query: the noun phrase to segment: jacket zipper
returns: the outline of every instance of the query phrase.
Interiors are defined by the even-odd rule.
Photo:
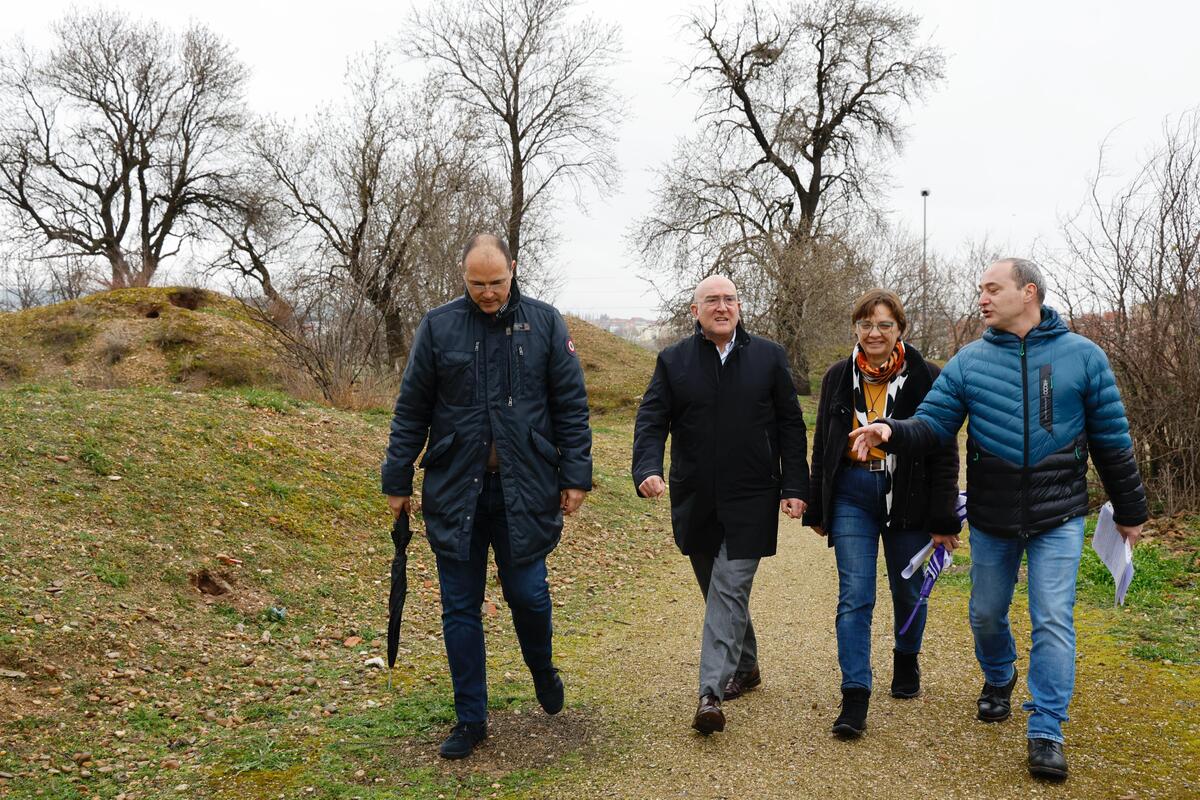
[[[1028,496],[1029,472],[1029,418],[1028,395],[1028,381],[1026,347],[1026,342],[1022,340],[1020,346],[1022,381],[1022,402],[1024,427],[1023,432],[1023,464],[1021,478],[1021,517],[1020,536],[1025,539],[1029,539],[1028,521],[1029,517]]]
[[[518,393],[523,393],[525,380],[524,359],[524,355],[523,344],[517,344],[517,354],[518,356],[516,374],[517,375]]]
[[[507,406],[513,407],[513,362],[511,346],[511,326],[507,330],[507,335],[505,344],[506,366],[508,389]]]
[[[473,402],[478,403],[479,399],[480,384],[479,371],[479,359],[480,343],[477,339],[474,344],[474,379],[475,389]]]

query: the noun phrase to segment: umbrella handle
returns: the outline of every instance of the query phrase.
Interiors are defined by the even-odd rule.
[[[921,597],[906,621],[902,627],[897,632],[897,636],[905,634],[913,622],[922,604],[927,601],[925,597]]]

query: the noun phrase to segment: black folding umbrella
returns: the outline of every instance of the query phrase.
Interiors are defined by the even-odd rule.
[[[388,606],[387,663],[389,668],[388,683],[391,689],[391,672],[397,656],[401,621],[408,588],[406,571],[407,561],[406,550],[412,536],[408,512],[402,512],[395,520],[392,528],[391,535],[395,548],[391,571],[391,582]]]

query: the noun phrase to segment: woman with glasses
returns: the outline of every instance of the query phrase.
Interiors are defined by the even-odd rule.
[[[839,597],[836,619],[839,664],[842,672],[842,707],[831,731],[844,738],[856,738],[864,732],[872,685],[871,628],[876,592],[876,565],[881,538],[892,599],[895,636],[891,696],[903,699],[916,697],[920,690],[919,655],[927,612],[922,607],[903,636],[898,632],[918,604],[923,575],[919,569],[907,580],[900,576],[906,564],[932,539],[955,546],[960,525],[955,512],[958,471],[957,447],[953,444],[924,457],[895,456],[874,448],[865,462],[854,457],[849,446],[849,431],[879,419],[911,417],[939,374],[938,367],[926,361],[915,347],[901,340],[908,324],[900,298],[890,290],[872,289],[857,300],[851,316],[857,341],[850,357],[832,365],[823,377],[814,437],[810,499],[803,521],[833,546],[839,575]]]

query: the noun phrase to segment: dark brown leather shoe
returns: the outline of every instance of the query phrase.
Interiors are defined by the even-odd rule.
[[[704,695],[700,700],[692,725],[694,729],[705,735],[725,730],[725,717],[722,710],[720,701],[712,695]]]
[[[724,701],[730,701],[761,685],[760,669],[756,666],[747,672],[738,671],[728,680],[724,688]]]

